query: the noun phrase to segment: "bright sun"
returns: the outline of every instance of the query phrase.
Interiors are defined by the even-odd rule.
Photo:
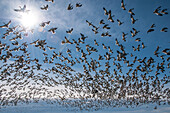
[[[36,14],[31,12],[27,13],[24,13],[20,16],[22,16],[21,19],[21,24],[25,27],[29,28],[33,28],[38,22],[38,18]]]

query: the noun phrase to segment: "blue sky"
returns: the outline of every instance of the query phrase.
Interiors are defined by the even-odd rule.
[[[10,26],[11,27],[18,25],[22,25],[22,13],[16,12],[15,13],[14,9],[19,9],[19,6],[23,7],[25,4],[30,12],[34,14],[38,21],[29,28],[34,29],[34,33],[29,32],[22,32],[23,40],[18,40],[20,45],[25,42],[28,44],[36,40],[46,40],[46,44],[57,49],[53,50],[49,50],[46,46],[46,53],[49,59],[55,50],[56,53],[61,52],[71,60],[75,60],[69,57],[66,51],[69,49],[71,50],[71,55],[75,58],[79,58],[81,55],[81,53],[76,51],[75,45],[67,44],[60,44],[66,37],[70,40],[74,39],[77,40],[81,37],[80,33],[81,33],[88,37],[85,42],[85,44],[80,44],[81,50],[86,51],[86,45],[88,44],[95,48],[97,48],[98,52],[93,52],[89,55],[87,55],[87,61],[91,62],[91,58],[97,60],[99,55],[102,55],[103,57],[108,50],[103,49],[102,43],[108,47],[109,45],[113,52],[112,56],[116,58],[118,49],[120,51],[119,47],[115,43],[115,39],[118,39],[119,43],[123,45],[127,54],[128,52],[127,59],[131,62],[133,62],[134,57],[130,57],[130,53],[137,57],[137,59],[142,59],[147,56],[147,60],[151,57],[155,59],[155,68],[153,68],[153,72],[150,72],[150,75],[154,75],[156,71],[156,67],[157,63],[162,63],[162,58],[154,56],[154,52],[158,46],[160,47],[159,56],[166,55],[161,51],[170,47],[170,33],[168,28],[167,32],[161,32],[160,30],[165,27],[169,28],[170,24],[170,16],[169,14],[161,16],[156,16],[153,12],[157,7],[161,6],[161,9],[168,9],[167,12],[169,12],[170,2],[169,0],[124,0],[126,10],[121,9],[121,0],[57,0],[53,3],[42,0],[0,0],[0,26],[7,23],[11,20],[12,22]],[[72,66],[66,62],[62,62],[58,59],[54,60],[54,63],[50,64],[46,63],[43,63],[44,58],[43,53],[44,51],[39,49],[32,45],[28,45],[27,49],[31,59],[38,58],[40,63],[42,63],[42,69],[49,69],[53,67],[55,63],[59,63],[63,64],[65,63],[73,68],[77,72],[83,73],[83,65],[87,65],[85,63],[77,64]],[[0,28],[0,41],[8,45],[12,48],[14,47],[9,39],[15,36],[12,32],[6,39],[2,39],[7,28]],[[144,107],[140,108],[130,109],[130,111],[125,111],[127,109],[121,108],[122,111],[117,110],[114,112],[126,112],[128,113],[133,111],[136,112],[150,112]],[[107,16],[104,13],[103,6],[108,10],[111,10],[115,22],[113,23],[107,20]],[[120,63],[122,66],[122,73],[118,73],[121,74],[126,75],[126,74],[130,68],[122,61],[121,62],[115,61],[116,63]],[[135,24],[131,24],[131,20],[130,15],[127,10],[134,8],[133,12],[135,13],[134,18],[138,19]],[[94,34],[92,30],[92,26],[87,25],[86,20],[87,20],[97,27],[99,27],[98,34]],[[165,72],[160,74],[159,77],[162,78],[166,73],[169,77],[170,70],[167,67],[169,61],[165,61]],[[112,28],[108,30],[101,28],[104,26],[98,23],[103,19],[106,24],[108,24]],[[166,110],[162,107],[157,107],[161,109],[154,111],[151,108],[151,112],[163,112],[165,113],[169,111],[169,107],[165,106]],[[140,31],[135,37],[131,37],[130,31],[134,28]],[[108,32],[113,36],[110,37],[101,37],[102,32]],[[55,34],[48,32],[49,28],[58,27]],[[50,21],[50,24],[43,28],[40,27],[40,23]],[[101,69],[105,69],[104,65],[105,65],[106,60],[100,61],[102,66],[96,70],[98,71]],[[156,25],[153,32],[147,33],[148,30],[152,24]],[[122,32],[127,33],[126,43],[122,39]],[[40,7],[48,4],[49,6],[48,10],[41,10]],[[136,48],[140,43],[140,51],[133,51],[132,45]],[[16,58],[8,59],[7,65],[14,62]],[[66,10],[70,2],[73,6],[73,10]],[[20,51],[16,52],[13,52],[13,55],[20,55],[24,54]],[[75,7],[75,3],[81,3],[83,7]],[[73,28],[72,34],[67,34],[66,31]],[[117,18],[124,23],[122,25],[118,25]],[[142,41],[145,44],[146,48],[142,49],[141,45]],[[94,39],[99,43],[99,47],[94,44]],[[134,40],[139,37],[141,40],[139,43]],[[2,61],[0,61],[0,66],[6,64]],[[111,66],[111,72],[117,67]],[[43,73],[35,69],[35,73]],[[49,74],[50,78],[55,76],[53,74]],[[167,55],[163,57],[166,59],[170,56]],[[138,61],[133,68],[139,65]],[[6,53],[6,51],[2,51],[2,55]],[[94,72],[90,72],[93,78]],[[9,112],[4,109],[3,113]],[[23,36],[25,33],[29,36]],[[137,74],[143,74],[141,71]],[[111,60],[110,65],[114,62]],[[169,87],[168,83],[165,87]],[[102,110],[98,111],[102,113]],[[110,109],[108,112],[112,112]],[[150,105],[152,108],[154,106]]]

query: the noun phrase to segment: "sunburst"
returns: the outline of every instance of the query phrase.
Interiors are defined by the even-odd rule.
[[[25,13],[21,14],[21,20],[20,21],[23,26],[27,28],[34,28],[38,23],[38,18],[37,14],[30,11],[29,13]]]

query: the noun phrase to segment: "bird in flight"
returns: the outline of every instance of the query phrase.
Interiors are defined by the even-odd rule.
[[[53,28],[52,28],[48,30],[48,32],[52,32],[52,34],[55,34],[55,30],[57,30],[57,27]]]
[[[73,30],[73,28],[72,28],[67,31],[66,32],[66,33],[71,34]]]
[[[67,8],[67,10],[72,10],[73,9],[73,5],[70,3]]]
[[[76,3],[76,7],[82,7],[82,4],[80,3]]]
[[[0,26],[0,28],[8,28],[8,27],[11,23],[11,19],[9,22],[5,24],[4,22],[4,25]]]
[[[45,6],[41,7],[42,10],[48,10],[48,5],[43,5]]]
[[[121,2],[121,8],[124,10],[126,10],[125,5],[123,0]]]
[[[162,52],[165,54],[170,55],[170,49],[168,48],[164,49]]]
[[[24,5],[23,8],[20,6],[19,5],[20,9],[14,9],[14,11],[18,12],[29,13],[27,12],[31,11],[26,9],[26,5]]]
[[[42,27],[45,27],[47,23],[48,26],[50,23],[50,21],[46,21],[48,22],[43,22],[39,25]]]

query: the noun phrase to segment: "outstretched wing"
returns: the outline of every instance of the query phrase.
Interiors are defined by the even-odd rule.
[[[3,25],[1,26],[0,27],[0,28],[4,28],[6,26]]]
[[[9,22],[1,26],[0,27],[0,28],[4,28],[9,26],[11,23],[11,19]]]
[[[6,24],[9,25],[11,24],[11,20]]]
[[[20,9],[14,9],[14,11],[18,12],[22,12],[21,11]]]
[[[24,5],[23,8],[23,10],[26,10],[26,5]]]

